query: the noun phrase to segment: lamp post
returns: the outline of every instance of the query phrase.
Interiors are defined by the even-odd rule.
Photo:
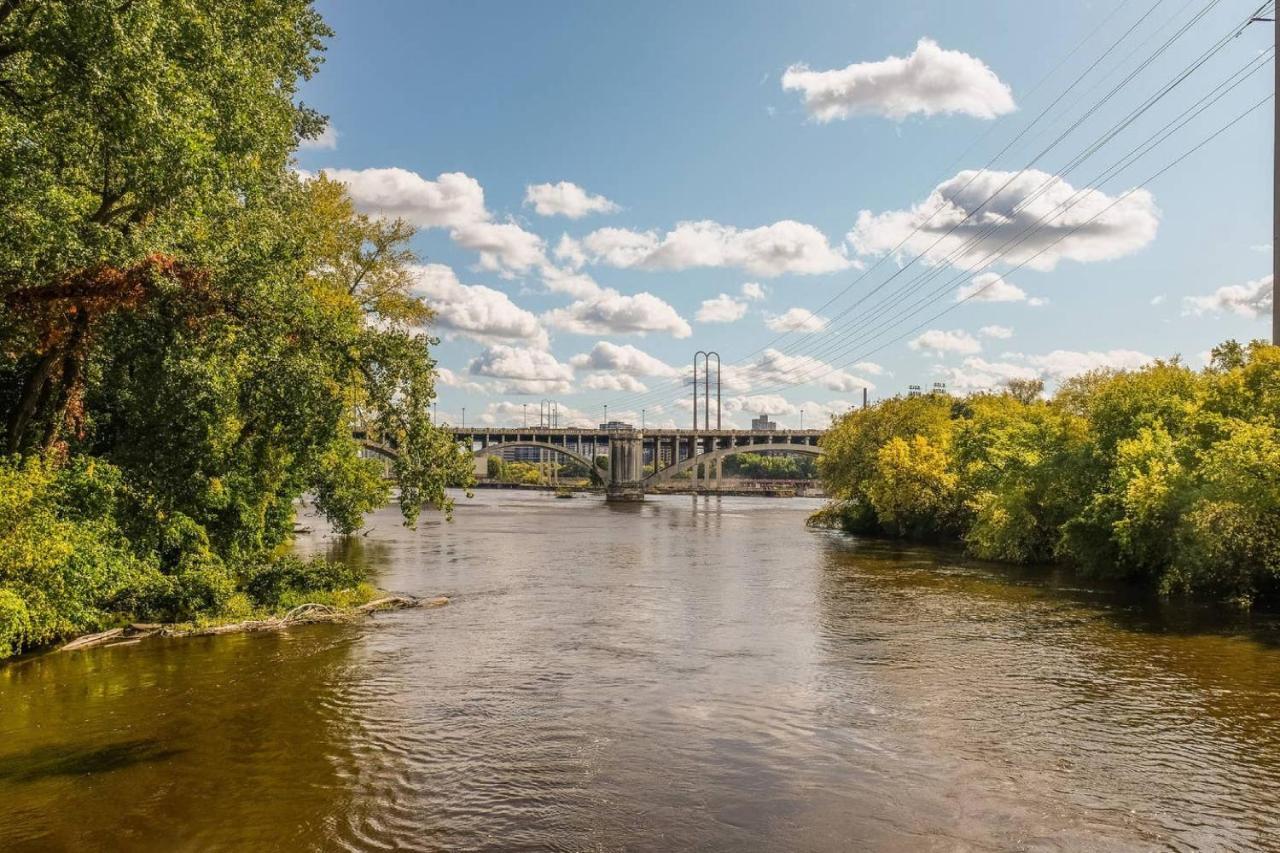
[[[464,406],[461,410],[461,426],[465,428],[465,423],[466,407]]]
[[[804,411],[802,408],[800,411],[800,430],[803,431],[804,427]]]
[[[642,423],[642,432],[645,428],[645,413],[646,411],[643,407],[641,412],[642,418],[641,417]]]
[[[523,426],[527,428],[527,402],[522,404]]]

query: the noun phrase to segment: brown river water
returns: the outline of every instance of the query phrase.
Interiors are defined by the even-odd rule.
[[[376,515],[372,533],[341,544],[316,529],[298,548],[364,562],[387,590],[454,597],[446,608],[389,613],[356,625],[312,625],[281,633],[170,640],[26,658],[0,667],[0,850],[880,850],[1280,850],[1280,623],[1275,618],[1159,603],[1063,576],[974,564],[950,552],[864,541],[803,526],[817,502],[800,499],[658,497],[638,506],[609,506],[595,496],[562,501],[537,493],[484,491],[459,505],[454,523],[428,517],[416,531],[402,528],[392,509]]]

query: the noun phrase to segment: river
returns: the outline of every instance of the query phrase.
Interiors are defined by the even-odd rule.
[[[459,505],[453,524],[428,516],[416,531],[403,528],[391,508],[376,515],[371,533],[342,543],[317,530],[297,547],[366,563],[385,589],[453,598],[444,609],[391,612],[357,625],[312,625],[281,633],[168,640],[23,659],[0,669],[0,850],[560,849],[565,850],[1009,850],[1280,849],[1280,627],[1275,618],[1156,603],[1062,576],[975,564],[949,552],[866,541],[803,526],[816,500],[662,496],[632,507],[522,492],[484,491]]]

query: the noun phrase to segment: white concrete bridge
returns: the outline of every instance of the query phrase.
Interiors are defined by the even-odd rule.
[[[709,485],[720,482],[724,458],[741,453],[784,452],[816,456],[822,453],[819,442],[825,430],[722,430],[660,429],[640,430],[621,426],[611,429],[471,427],[447,427],[478,459],[513,448],[539,448],[575,461],[593,471],[606,486],[607,499],[616,501],[643,500],[645,489],[689,472],[696,490],[700,478]],[[395,456],[395,449],[365,439],[366,449],[382,455]],[[601,455],[608,459],[607,470],[596,462]]]

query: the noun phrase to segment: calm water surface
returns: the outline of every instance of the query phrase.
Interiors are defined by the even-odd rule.
[[[356,626],[306,626],[278,634],[173,640],[31,658],[0,668],[0,850],[541,849],[586,850],[1007,850],[1280,849],[1280,629],[1274,620],[1136,602],[1104,589],[968,563],[945,552],[893,547],[804,528],[811,501],[668,496],[628,508],[519,492],[485,492],[460,504],[454,524],[428,518],[416,532],[401,528],[392,510],[377,515],[372,533],[343,545],[316,533],[299,547],[369,564],[385,589],[455,598],[446,609],[390,613]]]

